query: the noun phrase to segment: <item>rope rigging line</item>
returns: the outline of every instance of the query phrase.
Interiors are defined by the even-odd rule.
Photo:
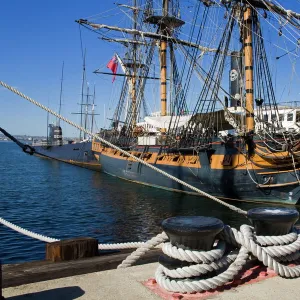
[[[287,50],[283,48],[278,45],[273,43],[269,40],[268,40],[265,38],[261,36],[257,36],[262,39],[263,39],[269,43],[270,44],[284,51],[285,51]],[[238,22],[239,26],[244,29],[245,27],[245,26],[239,19],[234,16],[230,14],[229,17],[232,18],[233,18]],[[221,9],[222,5],[218,2],[216,2],[216,6],[217,4]],[[292,55],[296,56],[298,55],[296,55],[292,53]],[[258,33],[253,33],[256,34]]]
[[[178,129],[178,125],[180,120],[180,116],[187,108],[186,102],[188,90],[190,85],[193,72],[194,68],[194,64],[188,64],[188,60],[185,60],[180,75],[177,71],[177,66],[173,69],[178,74],[174,73],[174,80],[176,85],[179,85],[178,96],[180,97],[175,97],[175,103],[177,107],[177,114],[172,115],[168,130],[168,135],[175,135]],[[205,7],[201,21],[199,31],[197,32],[196,43],[199,44],[201,43],[202,35],[202,29],[205,25],[207,19],[208,11]],[[193,21],[192,28],[191,26],[189,37],[190,37],[189,41],[190,43],[194,34],[196,22],[198,18],[200,9],[200,1],[194,12]],[[193,62],[196,62],[196,58],[200,50],[196,48],[188,48],[188,54],[192,56]],[[184,76],[186,79],[182,87],[182,83]],[[171,129],[171,124],[173,121],[174,125]],[[174,46],[171,42],[170,46],[172,45],[171,49]],[[173,63],[176,62],[174,58]],[[173,118],[175,118],[174,123]],[[174,44],[176,45],[176,41]]]
[[[236,212],[245,216],[247,215],[247,212],[239,208],[229,204],[221,200],[216,197],[209,194],[185,182],[150,164],[141,159],[122,149],[97,135],[82,127],[62,116],[33,99],[25,95],[16,89],[10,86],[2,81],[0,81],[0,85],[1,85],[16,94],[28,101],[48,112],[67,123],[72,126],[82,131],[112,148],[116,149],[125,155],[146,166],[161,174],[174,181],[198,193],[203,196],[215,201],[224,206]]]
[[[135,45],[130,45],[127,54],[132,53],[132,54],[136,53],[136,57],[137,61],[144,62],[144,68],[138,68],[135,71],[136,75],[144,77],[141,79],[137,79],[135,85],[135,90],[138,90],[135,103],[131,102],[124,113],[124,131],[122,135],[115,131],[113,137],[110,141],[114,142],[116,144],[129,145],[134,137],[131,129],[140,116],[136,112],[140,111],[141,104],[147,111],[145,104],[144,90],[146,82],[146,78],[150,70],[149,66],[151,65],[155,48],[155,43],[152,42],[149,48],[147,48],[145,55],[139,46],[137,50]],[[120,105],[118,109],[119,113],[115,114],[114,118],[115,124],[118,124],[120,117],[124,110],[124,105]],[[142,28],[142,21],[143,17],[141,15],[137,15],[137,25]],[[123,98],[127,96],[127,93],[123,89],[121,94]],[[134,37],[139,40],[141,39],[145,42],[145,37]],[[146,24],[146,28],[150,27]],[[124,37],[125,37],[125,33],[122,33]],[[127,81],[131,82],[129,78]],[[125,58],[129,60],[129,57]],[[124,98],[122,101],[124,102]]]
[[[24,235],[44,242],[49,243],[60,241],[60,239],[57,239],[42,235],[28,230],[14,224],[0,217],[0,223],[7,227]],[[125,249],[131,249],[138,248],[144,245],[146,243],[140,242],[131,242],[127,243],[123,243],[105,244],[98,244],[98,250],[106,250]]]
[[[207,132],[202,132],[196,133],[197,128],[198,124],[202,124],[202,128],[214,128],[215,120],[214,113],[211,118],[206,118],[204,121],[204,116],[208,113],[214,112],[216,107],[216,102],[218,99],[217,95],[220,88],[222,91],[221,82],[221,78],[224,70],[225,62],[225,57],[219,54],[222,53],[228,53],[229,45],[235,20],[234,18],[230,18],[227,23],[225,33],[222,38],[219,44],[217,53],[214,58],[209,71],[205,76],[204,85],[198,99],[197,103],[194,108],[193,115],[198,113],[202,113],[201,119],[197,119],[195,118],[190,120],[187,127],[183,133],[184,138],[181,142],[185,144],[185,146],[189,144],[189,134],[190,130],[195,138],[191,143],[206,143],[210,142],[211,137],[211,133]],[[197,67],[199,67],[198,63],[193,61],[193,57],[190,57],[190,54],[186,52],[187,61],[188,59],[194,67],[198,74]],[[204,69],[200,67],[201,71]],[[183,50],[185,50],[182,46]]]

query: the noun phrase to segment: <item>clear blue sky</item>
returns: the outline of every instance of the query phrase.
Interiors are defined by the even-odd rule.
[[[50,107],[58,111],[62,61],[65,63],[65,73],[62,114],[78,122],[79,117],[70,114],[79,110],[79,106],[75,105],[80,101],[82,68],[82,63],[79,30],[79,25],[75,23],[76,19],[88,17],[112,9],[112,15],[118,12],[112,1],[91,0],[87,1],[77,0],[56,0],[48,1],[32,0],[28,1],[16,0],[1,0],[1,6],[0,21],[1,35],[0,76],[1,80],[17,88],[22,92],[46,105],[50,103]],[[15,134],[27,134],[46,135],[46,112],[36,107],[10,92],[0,86],[0,126]],[[106,64],[112,56],[115,50],[112,44],[104,43],[97,39],[97,35],[82,28],[83,42],[87,49],[87,72],[88,80],[92,85],[96,82],[96,96],[98,105],[97,109],[100,114],[98,124],[103,123],[103,104],[109,101],[111,93],[111,77],[98,76],[92,73],[97,68]],[[76,130],[67,125],[64,133],[68,136],[77,134]],[[118,86],[119,82],[115,82],[113,86]],[[112,23],[117,20],[113,18]]]
[[[0,79],[5,82],[17,88],[25,94],[58,111],[62,60],[65,62],[65,73],[62,114],[67,117],[79,123],[79,117],[71,114],[80,108],[75,104],[80,101],[82,68],[79,27],[74,21],[80,18],[84,18],[107,11],[106,16],[111,13],[111,19],[106,18],[101,21],[111,25],[119,24],[121,20],[129,19],[117,9],[114,4],[115,0],[54,0],[50,1],[44,0],[1,0],[0,24],[1,32]],[[96,69],[102,66],[102,71],[108,71],[104,67],[117,49],[115,45],[98,40],[97,35],[82,28],[83,43],[87,50],[87,68],[88,80],[92,86],[95,82],[97,91],[96,100],[98,105],[97,110],[100,115],[97,119],[98,127],[103,126],[104,114],[103,109],[105,104],[107,109],[110,105],[113,92],[112,87],[116,90],[121,84],[121,80],[117,80],[112,86],[111,77],[98,76],[92,73]],[[0,92],[0,126],[14,134],[46,135],[46,113],[40,109],[1,87]],[[300,86],[300,79],[294,74],[291,82],[291,69],[290,58],[287,56],[277,61],[283,74],[277,76],[276,92],[279,100],[299,100]],[[279,0],[288,8],[300,11],[300,1],[294,2]],[[64,136],[77,136],[77,130],[63,124]],[[184,6],[197,0],[182,0]],[[295,68],[298,75],[299,69],[299,58]],[[278,50],[276,56],[285,53]],[[290,44],[283,48],[294,48]],[[130,0],[120,2],[131,4]]]

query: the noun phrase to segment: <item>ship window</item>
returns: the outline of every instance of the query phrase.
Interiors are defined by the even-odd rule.
[[[296,122],[300,122],[300,111],[297,111],[296,114]]]
[[[279,114],[279,121],[284,121],[284,114]]]
[[[269,115],[265,114],[263,119],[264,119],[265,122],[268,122],[268,116]]]
[[[272,114],[271,116],[271,120],[274,121],[276,121],[277,117],[276,119],[276,114]]]
[[[293,121],[293,115],[294,114],[291,113],[287,114],[287,121]]]

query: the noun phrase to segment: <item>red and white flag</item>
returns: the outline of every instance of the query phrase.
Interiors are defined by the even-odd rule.
[[[108,68],[114,73],[112,74],[116,74],[117,72],[118,65],[118,61],[115,55],[109,62],[108,61],[107,68]],[[114,82],[116,76],[113,76],[112,82]]]

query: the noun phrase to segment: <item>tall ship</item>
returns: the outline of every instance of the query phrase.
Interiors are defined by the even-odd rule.
[[[100,167],[91,149],[92,147],[92,142],[91,137],[84,132],[80,131],[79,134],[79,138],[75,139],[70,139],[64,140],[63,135],[62,128],[60,123],[60,119],[56,118],[55,122],[49,124],[49,115],[48,113],[47,122],[47,138],[40,141],[33,141],[32,146],[34,150],[34,155],[43,158],[55,160],[71,164],[77,166],[94,170],[99,170]],[[85,67],[85,56],[84,54],[83,63],[83,69],[82,84],[80,110],[78,113],[73,113],[80,115],[80,124],[84,129],[88,129],[92,132],[94,131],[95,117],[97,115],[94,111],[95,105],[95,85],[94,88],[94,93],[90,94],[89,86],[86,80]],[[62,69],[60,90],[59,107],[58,113],[61,114],[61,110],[63,89],[64,63],[63,64]]]
[[[300,132],[300,108],[291,104],[280,104],[274,86],[274,70],[270,67],[274,58],[282,66],[282,60],[289,58],[294,62],[298,58],[300,25],[300,14],[283,6],[293,5],[288,1],[242,0],[224,0],[220,1],[206,0],[193,1],[188,5],[180,0],[144,1],[133,0],[132,5],[117,4],[132,22],[132,26],[122,27],[95,22],[95,18],[76,20],[79,24],[98,34],[100,39],[125,46],[125,55],[116,53],[108,66],[119,80],[123,80],[118,103],[113,115],[108,140],[112,143],[150,164],[212,195],[230,200],[235,200],[297,204],[300,199]],[[92,150],[103,172],[134,182],[173,191],[191,193],[187,188],[159,174],[117,150],[93,139]],[[151,98],[155,103],[160,102],[160,108],[151,113],[147,110]],[[282,55],[272,57],[274,48]],[[116,65],[121,67],[122,72],[117,74]],[[296,63],[292,64],[291,69],[295,69]],[[282,70],[279,66],[276,74]]]
[[[75,22],[97,34],[102,41],[124,47],[121,53],[116,52],[105,68],[93,72],[102,76],[113,75],[113,80],[122,81],[114,113],[110,117],[111,127],[97,133],[103,138],[134,156],[212,195],[230,200],[300,204],[300,108],[296,101],[285,103],[281,101],[284,94],[291,95],[290,88],[297,89],[295,85],[290,84],[288,89],[280,85],[286,78],[300,80],[297,71],[300,42],[300,16],[297,5],[289,1],[251,0],[200,0],[188,2],[177,0],[132,0],[132,4],[116,4],[121,13],[130,21],[130,25],[123,27],[97,22],[97,15],[87,19],[80,19]],[[76,142],[63,143],[60,122],[51,125],[46,144],[34,145],[35,154],[85,167],[101,170],[106,173],[132,182],[177,192],[193,193],[184,186],[160,174],[96,138],[92,141],[85,134]],[[83,101],[85,76],[83,72],[81,118],[83,106],[88,107],[91,103]],[[85,126],[88,112],[79,125]],[[300,91],[294,91],[293,98],[298,97]],[[115,17],[114,21],[121,25],[121,19]]]

